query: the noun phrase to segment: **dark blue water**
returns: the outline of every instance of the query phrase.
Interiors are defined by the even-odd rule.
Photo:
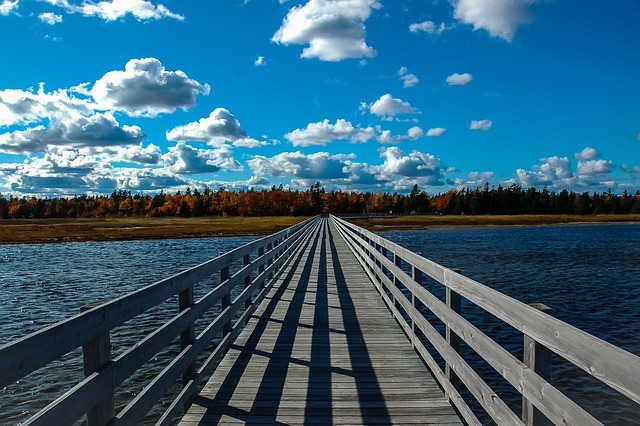
[[[113,299],[208,260],[254,239],[250,237],[231,237],[167,240],[38,244],[0,245],[0,345],[4,344],[80,312],[80,308],[85,304]],[[80,349],[29,375],[15,384],[0,390],[0,425],[17,424],[37,412],[83,378]],[[169,301],[117,329],[111,334],[112,352],[115,357],[156,327],[169,319],[177,310],[177,299]],[[179,346],[178,342],[157,355],[150,366],[145,368],[122,385],[116,393],[116,406],[121,407],[140,391],[153,375],[159,373],[177,353]],[[215,282],[215,278],[196,287],[196,297],[211,289]],[[157,408],[153,413],[156,417],[161,410]],[[166,406],[168,402],[164,401],[160,404]]]
[[[640,224],[618,225],[445,229],[387,232],[382,235],[445,266],[450,267],[480,282],[527,303],[543,303],[553,308],[552,315],[640,356]],[[251,240],[251,238],[207,238],[194,239],[0,246],[0,345],[77,313],[85,303],[114,298],[207,260]],[[0,424],[15,424],[27,418],[82,377],[82,368],[76,351],[43,371],[29,376],[16,384],[0,390]],[[599,385],[597,381],[559,359],[554,359],[553,384],[585,406],[606,424],[640,424],[640,412],[636,404],[624,403],[624,399]],[[464,304],[463,309],[476,325],[516,355],[522,356],[522,335]],[[465,356],[501,396],[519,413],[519,398],[513,389],[467,349]],[[129,328],[126,324],[112,335],[115,355],[141,336],[140,324]],[[175,300],[149,314],[144,323],[151,328],[176,310]],[[135,376],[118,391],[116,401],[125,401],[140,390],[144,380]],[[172,352],[158,354],[157,360],[161,366],[172,358]],[[427,283],[437,295],[437,286]],[[150,370],[141,372],[140,376],[150,375]]]
[[[386,232],[381,235],[444,266],[451,268],[490,287],[526,303],[543,303],[552,308],[551,315],[640,356],[640,224],[612,224],[604,225],[476,228]],[[606,424],[624,425],[640,423],[640,407],[619,394],[609,389],[559,357],[554,357],[553,384]],[[463,312],[479,328],[516,356],[522,357],[522,335],[492,316],[463,301]],[[519,413],[520,397],[508,383],[497,376],[491,367],[481,362],[471,349],[465,348],[465,356],[479,373],[514,410]],[[443,287],[432,282],[425,285],[439,297],[444,298]],[[639,369],[640,365],[630,365],[629,369]]]

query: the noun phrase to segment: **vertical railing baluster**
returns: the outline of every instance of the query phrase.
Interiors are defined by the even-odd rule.
[[[273,243],[271,242],[267,244],[268,261],[267,266],[271,266],[273,262],[273,255],[272,251],[273,247]],[[273,276],[273,272],[270,272],[268,275],[268,281],[272,281],[271,280]]]
[[[523,363],[533,370],[538,375],[548,382],[551,380],[552,361],[551,359],[552,351],[529,336],[524,334],[524,348]],[[549,420],[530,402],[523,396],[522,399],[522,419],[524,424],[528,426],[549,426],[554,424]]]
[[[402,266],[402,259],[395,252],[393,256],[394,265],[400,270]],[[394,279],[393,281],[396,288],[401,292],[402,284],[399,278],[399,274],[394,272]],[[400,303],[397,299],[393,293],[392,296],[392,300],[394,304],[395,309],[398,313],[400,315],[399,311],[401,307]]]
[[[192,285],[179,293],[179,311],[181,312],[192,306],[194,302],[194,289]],[[194,324],[192,323],[180,334],[180,339],[181,351],[188,347],[195,338]],[[186,386],[196,372],[196,365],[191,363],[185,370],[182,376],[182,383],[183,387]]]
[[[221,302],[222,306],[221,307],[222,311],[231,306],[231,288],[223,297]],[[229,264],[220,269],[221,283],[223,283],[230,278],[230,269]],[[223,327],[223,335],[226,335],[230,333],[232,329],[232,323],[231,318]]]
[[[106,333],[83,345],[83,367],[85,377],[89,377],[94,373],[100,370],[111,362],[111,354],[110,333]],[[114,400],[114,389],[111,388],[104,399],[93,408],[87,412],[87,426],[101,426],[106,425],[115,417]],[[81,312],[85,312],[99,305],[100,304],[88,304],[80,308]]]
[[[265,270],[264,259],[261,259],[260,265],[259,267],[258,274],[262,274]],[[260,258],[265,255],[265,250],[264,246],[262,246],[258,248],[258,257]],[[259,284],[260,290],[264,289],[265,285],[265,281],[263,277]]]
[[[447,286],[446,291],[446,303],[449,308],[456,313],[461,314],[461,296],[457,293]],[[460,351],[461,339],[456,333],[452,331],[448,324],[446,326],[446,340],[450,347],[455,351],[459,353]],[[459,390],[460,386],[460,380],[451,367],[449,363],[445,363],[445,374],[447,378],[453,386],[454,389]],[[450,397],[450,392],[447,391],[445,396]]]
[[[251,286],[252,282],[252,273],[245,277],[244,282],[244,289],[246,289]],[[251,306],[253,302],[253,295],[250,295],[245,302],[245,311],[249,309]],[[245,267],[251,264],[250,255],[251,254],[246,254],[243,258],[243,266]],[[250,318],[247,318],[247,323],[249,319]]]
[[[414,282],[420,286],[422,286],[423,278],[422,272],[416,266],[412,266],[412,278]],[[417,298],[414,292],[412,292],[412,305],[416,315],[422,315],[422,309],[423,305],[421,301]],[[415,321],[412,320],[412,328],[411,339],[413,347],[415,348],[416,344],[419,340],[418,334],[419,330],[417,326]]]

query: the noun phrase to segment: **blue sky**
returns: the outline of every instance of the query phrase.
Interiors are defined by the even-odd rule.
[[[0,68],[0,192],[5,195],[62,195],[111,193],[115,188],[148,193],[196,188],[269,188],[273,185],[305,189],[317,181],[328,189],[406,192],[415,184],[435,195],[454,188],[517,184],[553,190],[636,192],[640,187],[640,5],[637,0],[596,1],[540,0],[223,0],[214,1],[156,0],[0,0],[0,29],[2,61]]]

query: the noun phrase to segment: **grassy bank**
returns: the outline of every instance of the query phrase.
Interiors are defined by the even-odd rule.
[[[99,219],[60,219],[38,220],[0,220],[0,243],[26,243],[121,240],[177,238],[246,235],[267,235],[293,225],[305,219],[304,217],[293,217],[284,216],[255,218],[242,217],[174,218],[121,218]]]
[[[355,224],[371,231],[404,230],[417,230],[433,228],[456,226],[476,227],[487,226],[527,226],[561,224],[581,224],[635,222],[640,222],[640,215],[588,215],[584,216],[574,215],[493,215],[471,216],[410,216],[390,218],[375,218],[350,221]]]
[[[0,244],[15,243],[27,243],[148,239],[246,235],[267,235],[295,224],[305,219],[304,217],[293,217],[283,216],[279,217],[152,218],[69,219],[33,220],[0,220]],[[587,216],[567,215],[515,215],[511,216],[410,216],[391,218],[378,218],[355,220],[351,222],[372,231],[405,230],[416,230],[441,227],[460,226],[472,227],[485,226],[541,225],[558,224],[640,222],[640,215],[591,215]]]

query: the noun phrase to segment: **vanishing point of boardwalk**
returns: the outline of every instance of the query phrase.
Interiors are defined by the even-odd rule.
[[[180,424],[184,425],[229,423],[276,424],[462,424],[459,418],[401,330],[394,321],[375,288],[333,225],[324,219],[304,248],[284,271]]]

